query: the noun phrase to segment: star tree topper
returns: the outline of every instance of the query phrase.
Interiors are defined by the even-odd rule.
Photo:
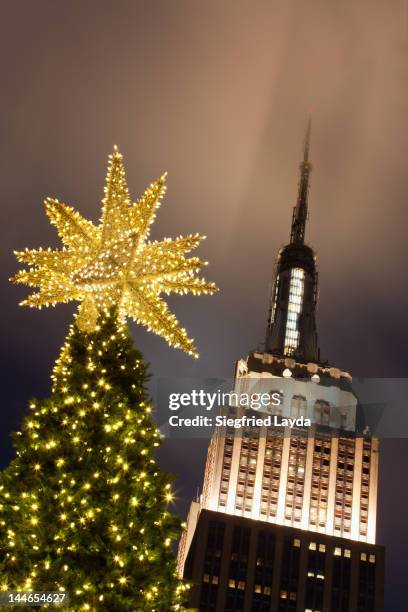
[[[161,297],[162,293],[213,294],[217,289],[215,285],[195,275],[207,263],[196,257],[185,258],[185,254],[196,248],[204,237],[198,234],[152,242],[148,240],[149,232],[166,189],[165,183],[166,173],[151,184],[139,200],[132,204],[127,186],[122,155],[115,146],[109,162],[100,223],[96,225],[84,218],[70,206],[50,198],[45,199],[46,212],[51,222],[55,226],[64,245],[61,250],[23,250],[15,253],[18,260],[33,267],[19,272],[10,280],[39,289],[20,304],[38,308],[74,300],[81,302],[75,323],[81,330],[89,332],[96,328],[99,313],[105,312],[113,307],[122,321],[127,315],[151,331],[165,338],[169,344],[197,357],[195,346]]]

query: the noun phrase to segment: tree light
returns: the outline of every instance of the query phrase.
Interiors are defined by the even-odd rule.
[[[79,328],[88,332],[98,330],[98,316],[116,306],[120,320],[128,316],[151,331],[165,338],[170,346],[179,347],[192,356],[199,356],[192,341],[160,295],[173,293],[212,294],[217,290],[216,285],[194,275],[208,263],[196,257],[185,258],[185,254],[197,247],[204,237],[197,234],[159,241],[148,241],[149,231],[166,190],[166,173],[150,185],[141,198],[135,203],[131,202],[127,186],[122,155],[115,149],[109,161],[104,198],[102,202],[102,219],[97,226],[83,217],[71,207],[51,198],[45,200],[46,211],[51,223],[55,226],[64,245],[63,250],[27,250],[16,252],[18,261],[32,267],[16,274],[12,281],[40,289],[21,304],[38,308],[76,300],[81,302],[76,321]]]

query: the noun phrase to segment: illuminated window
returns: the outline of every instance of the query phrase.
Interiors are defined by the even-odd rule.
[[[288,475],[285,500],[285,524],[289,524],[300,523],[304,488],[304,471],[306,460],[306,443],[305,439],[292,435],[290,445]]]
[[[293,546],[298,547],[300,547],[300,539],[296,538],[293,541]]]
[[[360,559],[363,561],[366,561],[367,560],[367,556],[366,553],[362,552],[360,555]]]
[[[228,583],[228,586],[231,588],[235,588],[235,581],[234,579],[230,579]]]
[[[375,563],[375,556],[374,554],[370,554],[369,557],[369,562],[371,563]]]
[[[309,545],[309,550],[316,550],[316,542],[310,542]]]
[[[342,552],[342,549],[339,547],[335,547],[334,551],[334,555],[337,556],[341,556]]]
[[[324,552],[326,551],[326,547],[325,544],[319,544],[319,550],[320,552]]]
[[[353,480],[355,453],[355,444],[354,440],[349,440],[341,439],[339,443],[338,457],[336,471],[335,508],[335,512],[334,531],[336,535],[345,535],[349,536],[351,528],[351,505],[353,485]]]
[[[291,271],[289,293],[288,307],[284,346],[284,351],[285,355],[292,355],[298,347],[300,334],[298,325],[300,312],[301,312],[304,292],[304,282],[305,274],[303,269],[299,268],[293,268]]]
[[[351,556],[351,551],[349,549],[345,549],[344,552],[344,557],[350,558]]]
[[[261,593],[262,589],[260,584],[257,584],[256,586],[255,584],[254,591],[257,593]]]
[[[281,591],[280,594],[280,598],[283,599],[287,599],[287,591]]]

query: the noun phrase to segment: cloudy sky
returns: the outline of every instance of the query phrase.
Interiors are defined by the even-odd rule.
[[[257,346],[264,336],[269,286],[278,249],[288,240],[291,211],[295,201],[302,141],[308,114],[313,113],[311,210],[306,239],[317,251],[320,283],[319,334],[323,357],[358,376],[406,377],[408,336],[407,239],[408,205],[408,112],[408,7],[406,0],[314,1],[169,1],[39,0],[35,2],[2,0],[1,49],[1,209],[2,396],[1,459],[4,466],[12,454],[8,434],[18,427],[30,396],[45,396],[49,387],[49,373],[74,311],[70,305],[39,312],[16,307],[26,291],[7,282],[17,268],[12,250],[59,244],[41,203],[49,194],[76,206],[84,214],[97,221],[107,158],[115,142],[125,156],[130,189],[134,197],[166,169],[169,173],[167,194],[151,236],[156,238],[198,231],[208,236],[199,253],[211,262],[206,272],[222,289],[216,297],[172,299],[171,305],[200,348],[201,360],[193,361],[141,329],[132,326],[135,344],[142,349],[156,379],[174,376],[231,376],[235,360]],[[402,559],[406,559],[408,535],[400,505],[408,492],[397,489],[397,476],[408,463],[408,441],[382,442],[378,541],[387,545],[387,610],[405,610]],[[181,512],[201,481],[205,449],[186,441],[184,448],[166,443],[160,454],[177,474]]]

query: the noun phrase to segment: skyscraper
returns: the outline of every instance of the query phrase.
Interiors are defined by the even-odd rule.
[[[279,253],[273,290],[271,295],[264,349],[237,361],[234,384],[234,396],[258,397],[263,393],[280,397],[279,405],[271,403],[261,408],[262,414],[271,415],[281,425],[291,418],[291,426],[217,427],[209,444],[202,495],[191,507],[179,548],[179,572],[194,583],[190,604],[203,611],[248,611],[295,610],[304,612],[349,611],[382,611],[384,560],[384,548],[375,544],[378,468],[378,440],[368,436],[349,373],[321,361],[316,324],[318,278],[314,251],[305,242],[311,164],[309,160],[311,125],[309,121],[305,138],[297,201],[293,211],[290,241]],[[237,401],[222,410],[227,417],[237,418],[253,413]]]

